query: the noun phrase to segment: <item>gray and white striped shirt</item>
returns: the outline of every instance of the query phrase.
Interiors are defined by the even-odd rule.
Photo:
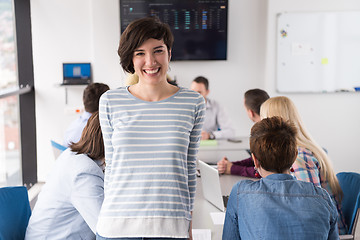
[[[176,237],[186,238],[188,233],[194,201],[196,185],[196,159],[205,112],[204,98],[196,92],[183,88],[169,98],[155,102],[144,101],[137,98],[128,91],[128,87],[107,91],[100,99],[99,113],[105,148],[106,167],[105,172],[105,197],[98,221],[97,230],[102,237]]]

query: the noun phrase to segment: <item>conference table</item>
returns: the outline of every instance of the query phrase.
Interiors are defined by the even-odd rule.
[[[231,161],[237,161],[251,157],[248,152],[249,146],[249,137],[237,137],[234,142],[225,139],[217,140],[206,140],[201,142],[200,145],[198,155],[198,159],[210,164],[215,164],[225,156]],[[222,237],[223,224],[214,224],[210,213],[220,213],[221,211],[205,199],[203,195],[201,178],[197,176],[197,186],[193,216],[193,229],[211,229],[211,240],[220,240]],[[245,177],[230,175],[220,175],[220,182],[222,195],[229,195],[234,184],[240,180],[249,179]]]
[[[211,217],[211,213],[220,213],[221,211],[205,199],[203,195],[201,178],[197,176],[197,186],[194,205],[193,218],[192,216],[193,221],[192,225],[193,229],[211,229],[211,240],[221,240],[222,238],[223,224],[214,224]],[[230,175],[220,175],[220,183],[221,187],[222,195],[229,195],[234,184],[235,184],[239,181],[246,179],[252,179],[245,177]]]
[[[198,153],[198,159],[210,164],[215,164],[219,161],[225,156],[231,161],[237,161],[251,157],[248,152],[249,148],[249,137],[237,137],[235,140],[239,142],[232,142],[228,140],[224,139],[218,140],[209,140],[201,141]]]

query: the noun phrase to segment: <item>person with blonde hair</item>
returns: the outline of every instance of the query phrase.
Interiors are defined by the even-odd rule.
[[[342,191],[335,174],[330,160],[325,152],[313,139],[306,129],[294,104],[290,99],[284,96],[277,97],[274,97],[269,99],[262,104],[260,112],[261,119],[267,118],[275,116],[279,116],[286,120],[292,121],[295,125],[298,131],[296,139],[297,139],[298,153],[296,160],[292,166],[293,172],[293,176],[298,180],[307,182],[311,182],[315,185],[323,188],[327,190],[338,209],[338,225],[340,234],[346,234],[346,226],[341,208],[341,203]]]

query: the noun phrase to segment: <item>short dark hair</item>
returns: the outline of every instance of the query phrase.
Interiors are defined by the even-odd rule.
[[[91,159],[96,160],[104,159],[105,155],[104,148],[104,144],[99,120],[99,116],[98,112],[94,112],[89,119],[83,131],[80,139],[78,143],[73,143],[70,145],[70,149],[78,154],[87,154]]]
[[[105,84],[101,83],[90,83],[85,89],[83,93],[83,102],[85,110],[86,111],[90,113],[94,113],[94,112],[98,111],[99,105],[99,100],[102,94],[108,90],[109,90],[109,86]]]
[[[296,140],[297,130],[295,126],[292,122],[283,120],[281,117],[275,116],[277,117],[266,118],[255,124],[251,129],[250,142],[250,149],[251,151],[259,162],[261,167],[266,170],[272,172],[281,173],[290,168],[296,159],[297,153],[297,142]]]
[[[263,103],[268,99],[270,98],[266,91],[259,89],[253,89],[246,91],[244,95],[245,103],[246,107],[253,111],[257,114],[260,115],[260,108],[262,104]]]
[[[164,43],[167,47],[169,54],[172,47],[174,38],[169,26],[167,24],[163,23],[156,17],[146,17],[139,19],[135,20],[129,24],[125,30],[121,35],[120,41],[118,49],[118,54],[120,58],[120,63],[123,69],[127,72],[133,74],[135,71],[132,60],[133,58],[134,51],[139,47],[146,41],[151,38],[159,40],[163,40]]]
[[[193,81],[197,83],[201,83],[205,85],[205,89],[208,90],[209,90],[209,83],[208,79],[202,76],[197,76],[199,77],[196,77]]]

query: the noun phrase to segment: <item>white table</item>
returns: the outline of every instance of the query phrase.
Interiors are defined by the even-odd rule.
[[[197,181],[197,188],[196,192],[194,209],[193,214],[193,224],[192,222],[193,229],[211,229],[212,240],[221,240],[222,238],[223,225],[214,225],[211,218],[210,213],[213,212],[222,212],[206,200],[203,196],[201,179],[198,176]],[[252,179],[244,177],[231,175],[221,175],[220,180],[222,195],[229,195],[234,184],[241,180],[248,179]]]
[[[210,164],[215,164],[219,161],[225,156],[231,161],[237,161],[245,159],[250,157],[249,153],[245,150],[249,149],[249,137],[239,137],[242,141],[239,143],[234,143],[227,140],[216,140],[218,145],[212,146],[204,146],[200,145],[198,155],[198,159]]]

